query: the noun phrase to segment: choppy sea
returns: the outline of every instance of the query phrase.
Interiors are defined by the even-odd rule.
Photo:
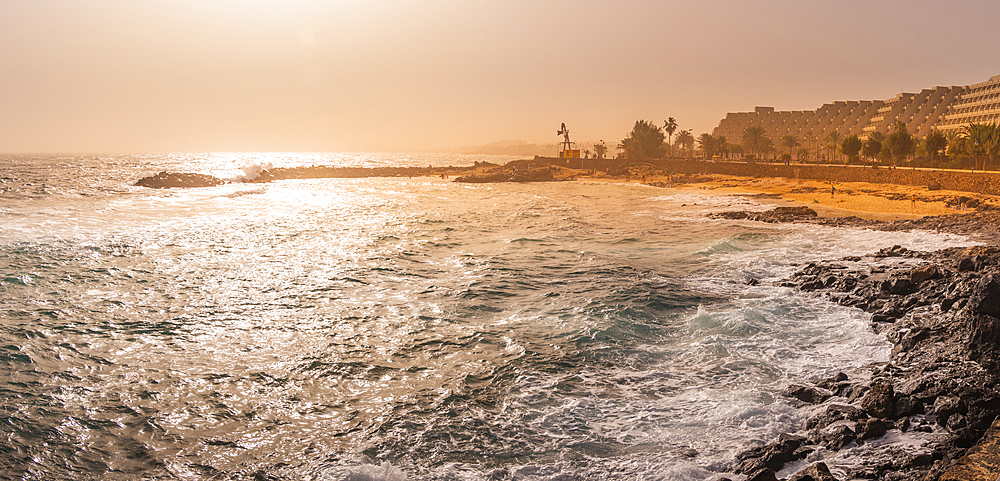
[[[971,243],[958,236],[707,219],[706,214],[720,210],[768,208],[745,196],[709,196],[623,183],[460,184],[433,177],[291,180],[262,184],[241,183],[263,166],[324,165],[356,166],[461,165],[512,158],[462,155],[276,154],[0,155],[0,477],[5,479],[194,480],[702,480],[728,476],[738,450],[800,428],[806,414],[780,393],[791,382],[819,378],[888,359],[889,343],[870,329],[867,314],[773,284],[806,262],[868,253],[895,244],[925,250]],[[214,188],[155,190],[131,186],[138,178],[164,170],[212,174],[234,182]]]

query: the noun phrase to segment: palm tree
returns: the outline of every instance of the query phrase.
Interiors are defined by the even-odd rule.
[[[973,168],[975,164],[976,157],[982,158],[982,169],[985,170],[987,158],[993,158],[997,156],[1000,151],[1000,127],[996,124],[981,124],[976,123],[966,126],[962,134],[966,149],[966,153],[974,157]]]
[[[802,142],[803,146],[807,149],[806,156],[806,160],[803,161],[803,163],[807,163],[809,157],[813,155],[813,150],[812,145],[816,144],[816,150],[815,155],[817,164],[819,161],[819,148],[817,139],[811,134],[808,133],[804,135]]]
[[[755,157],[761,153],[766,152],[771,142],[766,130],[761,126],[749,126],[744,131],[742,137],[742,143],[745,151],[751,154]]]
[[[830,159],[831,163],[835,163],[835,156],[839,145],[842,139],[842,135],[836,130],[829,133],[823,140],[827,142],[827,146],[831,151],[831,157]]]
[[[711,134],[707,133],[703,133],[698,137],[697,141],[701,148],[703,152],[706,159],[708,159],[712,157],[716,150],[716,140]]]
[[[933,128],[924,139],[924,150],[935,159],[935,165],[940,153],[946,150],[948,143],[946,136],[941,132]]]
[[[886,137],[883,147],[888,149],[888,153],[893,156],[895,161],[899,164],[905,158],[913,153],[915,149],[913,137],[909,133],[906,124],[901,121],[897,121],[893,128],[893,132]]]
[[[991,124],[992,134],[987,144],[987,158],[994,161],[1000,154],[1000,127],[995,123]],[[983,170],[986,171],[986,165],[984,160]]]
[[[693,153],[693,146],[695,142],[695,139],[690,130],[681,130],[678,134],[678,138],[676,143],[680,145],[688,151]]]
[[[600,142],[594,145],[594,152],[597,159],[603,159],[608,150],[608,148],[602,139]]]
[[[870,159],[874,162],[882,150],[882,142],[874,135],[869,135],[868,139],[863,143],[862,150],[863,157]]]
[[[955,130],[951,130],[944,134],[947,142],[946,154],[959,155],[965,152],[965,143],[961,132]]]
[[[762,152],[768,154],[772,154],[769,156],[769,160],[773,160],[773,154],[776,150],[774,143],[769,136],[765,136],[764,141]]]
[[[667,144],[668,148],[667,152],[667,156],[670,157],[672,153],[671,142],[672,135],[676,131],[678,127],[677,123],[673,117],[668,117],[664,125],[663,130],[667,135]]]
[[[848,156],[848,163],[856,162],[859,157],[859,153],[863,147],[863,143],[857,135],[852,135],[847,137],[846,137],[841,141],[840,148],[841,152],[847,156]]]
[[[717,152],[721,155],[728,157],[728,154],[730,151],[728,140],[725,135],[716,135],[714,137],[717,147]]]
[[[791,134],[787,134],[782,136],[780,140],[780,144],[788,150],[789,157],[791,157],[793,149],[799,147],[800,143],[797,136]]]
[[[804,163],[807,160],[810,153],[810,149],[807,147],[799,147],[797,151],[797,158],[799,161]]]

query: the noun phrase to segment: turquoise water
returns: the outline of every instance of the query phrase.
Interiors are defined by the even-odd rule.
[[[890,346],[868,328],[866,314],[772,285],[802,262],[871,252],[897,243],[916,250],[963,244],[965,239],[926,233],[894,233],[712,220],[705,213],[736,208],[765,209],[747,198],[702,196],[657,188],[609,183],[459,184],[436,178],[317,179],[184,190],[151,190],[130,186],[137,178],[164,170],[207,173],[237,180],[261,165],[469,165],[476,161],[509,159],[477,156],[340,154],[189,154],[94,156],[6,156],[0,171],[0,471],[10,479],[526,479],[705,479],[726,473],[741,446],[798,428],[804,417],[779,394],[788,383],[887,359]]]

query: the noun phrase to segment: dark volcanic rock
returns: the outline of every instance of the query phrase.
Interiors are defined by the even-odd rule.
[[[955,465],[948,468],[940,478],[940,481],[995,481],[1000,475],[1000,418],[990,428],[980,441],[968,451],[966,455],[959,459]]]
[[[152,176],[142,178],[135,183],[136,186],[155,188],[172,188],[195,187],[209,187],[224,184],[225,182],[215,177],[208,175],[193,173],[176,173],[164,171]]]
[[[960,398],[956,396],[938,396],[934,403],[933,412],[938,423],[943,426],[947,425],[948,420],[952,415],[961,413],[966,411],[965,407]]]
[[[820,462],[814,464],[790,477],[788,481],[838,481],[833,476],[826,464]]]
[[[979,314],[987,315],[996,318],[1000,318],[1000,281],[994,273],[989,275],[984,276],[976,286],[971,299],[973,311]],[[997,334],[995,331],[987,334],[988,336]],[[991,338],[995,341],[996,337]]]
[[[935,479],[981,437],[1000,414],[1000,310],[1000,249],[993,247],[950,248],[934,252],[918,252],[895,246],[864,256],[806,264],[779,285],[812,292],[844,305],[857,307],[872,314],[872,328],[885,334],[893,346],[889,364],[872,368],[872,381],[864,382],[841,375],[815,383],[817,387],[833,392],[836,397],[820,405],[823,409],[809,418],[805,426],[810,442],[835,450],[851,442],[881,437],[891,429],[947,433],[923,452],[894,451],[891,445],[876,445],[863,466],[847,471],[852,478],[891,479]],[[790,386],[787,392],[804,397],[811,391],[800,384]]]
[[[803,458],[807,453],[797,452],[806,440],[806,437],[789,434],[781,434],[778,441],[749,449],[736,455],[741,462],[735,471],[738,473],[747,474],[756,472],[763,469],[768,469],[772,471],[778,471],[786,462]]]
[[[874,383],[870,386],[868,393],[864,395],[860,402],[861,407],[872,417],[880,418],[891,417],[895,412],[895,394],[891,383],[883,381]]]
[[[819,387],[800,384],[792,384],[783,392],[787,396],[792,397],[811,404],[819,404],[835,394],[830,390]]]
[[[857,421],[856,430],[857,440],[862,441],[866,439],[882,437],[890,428],[894,427],[894,425],[884,419],[870,418]]]
[[[816,440],[825,447],[832,450],[838,450],[847,444],[856,440],[856,433],[857,423],[845,420],[835,422],[821,429],[817,435]]]
[[[854,405],[838,403],[831,403],[823,412],[808,419],[805,428],[810,429],[823,428],[835,422],[844,420],[855,421],[866,416],[862,409]]]
[[[765,468],[758,471],[752,473],[747,476],[746,481],[777,481],[776,475],[774,471]]]
[[[816,211],[808,207],[802,206],[793,207],[785,206],[780,206],[764,212],[733,211],[716,213],[710,216],[716,218],[739,220],[747,220],[767,222],[772,223],[791,222],[818,217]]]
[[[936,265],[926,265],[913,269],[910,274],[910,282],[916,285],[928,280],[941,278],[942,276]]]

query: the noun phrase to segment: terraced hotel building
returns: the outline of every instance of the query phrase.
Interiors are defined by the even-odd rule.
[[[985,82],[966,86],[936,87],[916,93],[901,93],[892,99],[869,101],[837,101],[809,111],[776,111],[770,107],[756,107],[754,111],[729,113],[713,131],[712,135],[724,135],[731,142],[738,142],[747,127],[758,125],[764,127],[775,141],[788,134],[795,135],[802,141],[821,138],[836,130],[843,136],[857,135],[864,139],[874,132],[887,133],[897,121],[903,121],[908,127],[910,133],[922,138],[934,128],[943,132],[959,130],[972,123],[1000,123],[1000,74]]]

